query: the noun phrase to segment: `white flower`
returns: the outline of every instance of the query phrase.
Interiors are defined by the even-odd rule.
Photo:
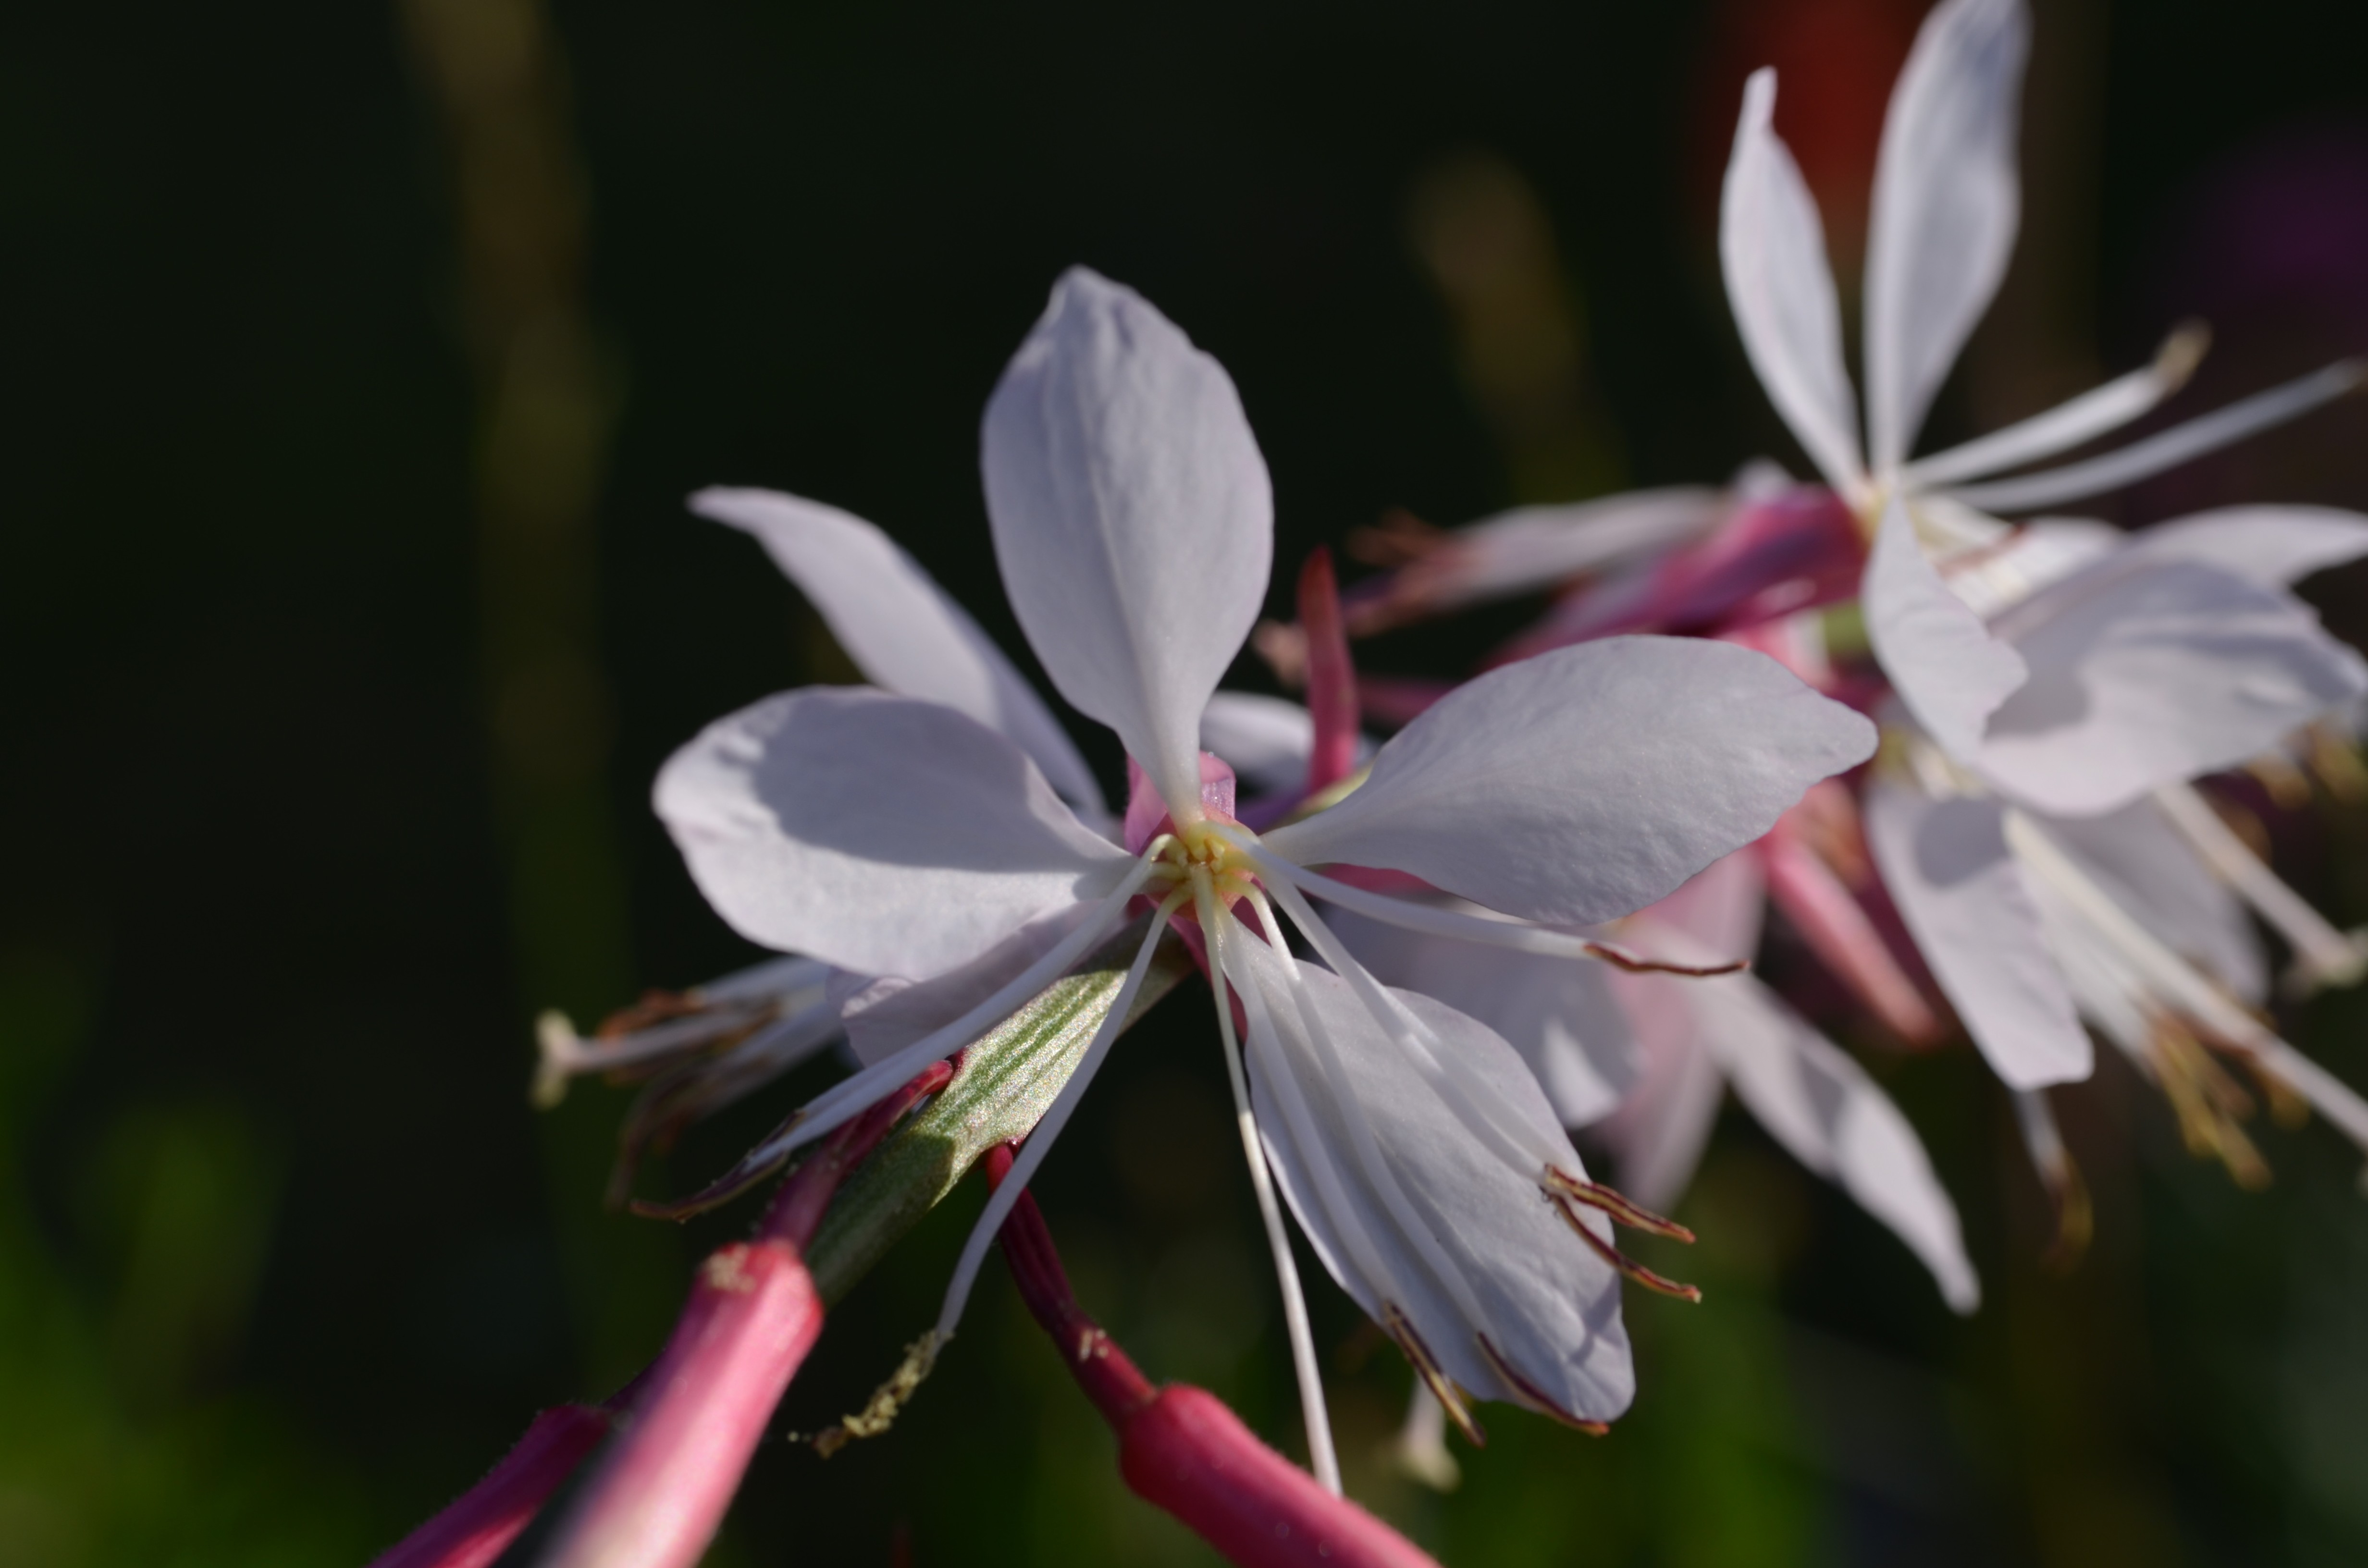
[[[1500,671],[1458,691],[1378,751],[1365,784],[1336,807],[1259,837],[1231,819],[1231,776],[1196,744],[1202,710],[1261,608],[1271,551],[1269,481],[1233,389],[1221,369],[1132,291],[1079,270],[1066,275],[988,404],[982,455],[997,559],[1023,631],[1063,697],[1118,733],[1144,780],[1133,853],[1078,820],[1026,751],[973,715],[1000,687],[974,682],[956,708],[865,689],[805,689],[771,698],[709,726],[661,771],[655,802],[710,903],[747,937],[860,973],[929,982],[1052,920],[1066,934],[960,1017],[894,1051],[812,1104],[775,1151],[815,1138],[977,1034],[1108,936],[1139,897],[1191,922],[1207,951],[1253,1176],[1265,1203],[1267,1159],[1327,1267],[1452,1401],[1456,1387],[1588,1423],[1618,1414],[1633,1392],[1607,1228],[1565,1135],[1513,1050],[1473,1019],[1372,981],[1312,912],[1310,892],[1378,917],[1537,952],[1585,957],[1604,948],[1544,927],[1592,924],[1647,903],[1770,823],[1810,783],[1865,756],[1872,727],[1757,654],[1715,644],[1638,637],[1589,645]],[[1090,1080],[1128,1007],[1122,994],[983,1218],[954,1278],[939,1330],[951,1333],[990,1238]],[[1328,862],[1406,872],[1493,912],[1483,918],[1359,892],[1311,869]],[[1312,1357],[1279,1228],[1273,1232],[1319,1471],[1332,1478]],[[941,597],[906,583],[902,601],[936,616]],[[1286,915],[1323,965],[1292,955],[1280,918]],[[1236,1055],[1230,994],[1240,996],[1248,1036]]]
[[[1918,778],[1947,778],[1946,801],[1879,780],[1870,800],[1870,837],[1888,886],[1949,998],[2001,1077],[2021,1091],[2087,1076],[2091,1056],[2078,1008],[2006,831],[2009,812],[2098,816],[2272,749],[2289,733],[2368,690],[2368,669],[2246,557],[2237,528],[2268,558],[2325,561],[2368,550],[2368,521],[2267,508],[2154,533],[2117,549],[2091,526],[2042,526],[2017,535],[1982,510],[2031,510],[2120,486],[2350,389],[2359,369],[2343,364],[2110,455],[2013,481],[1965,483],[2068,449],[2143,415],[2184,379],[2194,347],[2178,339],[2156,365],[2008,429],[1921,460],[1908,456],[1927,407],[2002,276],[2018,217],[2013,131],[2028,23],[2021,0],[1944,0],[1926,21],[1891,102],[1878,163],[1866,276],[1867,443],[1863,459],[1814,204],[1770,123],[1776,82],[1765,70],[1751,79],[1725,181],[1721,256],[1744,344],[1770,396],[1823,473],[1873,529],[1861,597],[1868,639],[1902,706],[1941,756],[1916,761],[1921,740],[1901,748]]]

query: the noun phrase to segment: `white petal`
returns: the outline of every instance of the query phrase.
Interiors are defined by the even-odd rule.
[[[1906,459],[1930,404],[1973,327],[1987,308],[2005,271],[2020,218],[2016,150],[2020,87],[2030,28],[2021,0],[1945,0],[1927,17],[1892,96],[1880,146],[1871,212],[1865,281],[1867,405],[1871,455],[1877,473],[1890,473]]]
[[[2047,831],[2109,894],[2173,952],[2206,970],[2240,997],[2255,1005],[2266,1000],[2269,978],[2260,942],[2239,898],[2206,868],[2197,853],[2150,799],[2109,813],[2083,818],[2045,818]]]
[[[2140,560],[2084,573],[2008,611],[1993,628],[2012,642],[2031,670],[2030,679],[1997,710],[1974,764],[1986,779],[2022,801],[2054,814],[2088,815],[2116,809],[2161,787],[2236,765],[2273,747],[2286,733],[2368,690],[2368,672],[2356,654],[2327,635],[2308,608],[2283,593],[2196,562],[2149,563]]]
[[[858,688],[814,688],[776,695],[713,723],[670,758],[657,778],[654,801],[711,904],[742,935],[768,947],[800,952],[860,973],[927,978],[975,959],[1031,921],[1112,889],[1133,858],[1080,824],[1023,754],[1004,738],[941,705]]]
[[[1136,294],[1080,267],[1063,276],[1047,309],[999,381],[985,415],[982,465],[1000,573],[1019,619],[1055,686],[1076,708],[1110,726],[1176,810],[1190,811],[1199,801],[1197,726],[1208,699],[1253,624],[1264,598],[1271,555],[1271,497],[1267,472],[1232,383],[1221,367]]]
[[[1534,1074],[1563,1125],[1582,1127],[1611,1114],[1636,1084],[1642,1070],[1633,1030],[1610,986],[1611,966],[1488,946],[1386,925],[1335,906],[1326,911],[1326,921],[1368,971],[1386,984],[1431,997],[1484,1024],[1512,1045]]]
[[[1105,809],[1100,790],[1071,740],[1036,693],[970,617],[910,556],[873,525],[835,507],[768,490],[710,487],[689,498],[692,511],[752,534],[809,600],[868,681],[895,694],[944,703],[1016,743],[1064,798],[1098,812]]]
[[[1894,688],[1920,725],[1951,755],[1965,758],[1977,748],[1987,719],[2027,677],[2021,655],[1989,633],[1975,612],[1952,593],[1926,556],[1905,503],[1895,497],[1885,508],[1862,580],[1861,603],[1869,642]]]
[[[2133,540],[2126,531],[2100,520],[2069,517],[2034,519],[1994,545],[1975,547],[1952,559],[1944,580],[1949,590],[1985,621],[2074,573],[2127,549]],[[1933,506],[1933,498],[1918,498],[1918,508]]]
[[[1667,893],[1721,855],[1758,837],[1817,779],[1846,769],[1871,754],[1875,732],[1862,717],[1818,695],[1765,655],[1712,641],[1625,636],[1559,650],[1489,672],[1450,693],[1380,749],[1366,783],[1337,806],[1266,835],[1267,847],[1303,865],[1333,862],[1400,869],[1490,909],[1546,925],[1587,926],[1630,913]]]
[[[1771,129],[1776,81],[1773,70],[1762,68],[1749,78],[1722,196],[1720,249],[1726,290],[1748,356],[1772,403],[1830,484],[1854,502],[1865,490],[1865,469],[1855,431],[1855,403],[1842,359],[1839,316],[1816,205],[1789,152]]]
[[[1760,983],[1746,974],[1702,982],[1695,1002],[1702,1040],[1755,1119],[1806,1167],[1839,1183],[1867,1211],[1895,1231],[1930,1268],[1951,1307],[1970,1313],[1979,1303],[1977,1278],[1964,1250],[1957,1212],[1909,1122],[1852,1058],[1816,1032]]]
[[[2287,586],[2317,572],[2368,555],[2368,517],[2335,508],[2295,506],[2239,506],[2206,511],[2156,525],[2132,537],[2129,549],[2148,559],[2195,561],[2267,586]]]
[[[1250,786],[1249,793],[1270,793],[1304,788],[1313,746],[1314,724],[1304,705],[1281,698],[1222,690],[1212,695],[1200,722],[1199,745],[1232,767],[1239,778]]]
[[[1884,881],[1928,965],[1994,1070],[2009,1087],[2023,1089],[2086,1078],[2093,1066],[2091,1043],[2078,1020],[2072,998],[2043,940],[2037,907],[2003,835],[2004,807],[1993,801],[1972,799],[1933,801],[1913,788],[1879,778],[1869,786],[1865,816],[1868,838]]]
[[[1569,1231],[1538,1187],[1540,1173],[1518,1173],[1472,1133],[1382,1030],[1339,976],[1266,949],[1250,958],[1274,1031],[1258,1031],[1249,1056],[1253,1090],[1277,1176],[1294,1213],[1333,1277],[1378,1321],[1389,1302],[1405,1312],[1449,1377],[1477,1394],[1502,1400],[1517,1399],[1480,1350],[1475,1336],[1485,1331],[1511,1363],[1572,1415],[1602,1421],[1622,1413],[1634,1396],[1634,1379],[1616,1275]],[[1417,994],[1395,995],[1441,1041],[1446,1064],[1527,1110],[1568,1158],[1571,1174],[1583,1174],[1529,1072],[1510,1047],[1478,1023]],[[1346,1119],[1362,1115],[1423,1233],[1411,1233],[1367,1175]],[[1301,995],[1312,1006],[1347,1070],[1338,1076],[1325,1071],[1293,1010]],[[1311,1116],[1314,1142],[1302,1137],[1278,1105],[1294,1087]],[[1377,1280],[1354,1264],[1356,1254],[1378,1251],[1390,1278]],[[1348,1212],[1337,1212],[1323,1200],[1320,1186],[1345,1196]],[[1461,1290],[1441,1281],[1432,1260],[1443,1258]]]

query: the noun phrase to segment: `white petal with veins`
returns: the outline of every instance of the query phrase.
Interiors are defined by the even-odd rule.
[[[1098,812],[1105,806],[1099,788],[1072,742],[1034,690],[962,608],[906,553],[875,526],[837,508],[778,492],[711,486],[689,498],[693,512],[748,532],[807,597],[868,681],[895,694],[940,701],[1019,744],[1064,798]]]
[[[1264,599],[1271,556],[1271,498],[1268,474],[1232,382],[1222,368],[1135,292],[1078,267],[1063,276],[1045,312],[997,384],[985,414],[981,448],[987,503],[1003,583],[1030,642],[1061,693],[1077,709],[1110,727],[1178,811],[1198,801],[1198,725],[1208,699],[1249,631]]]
[[[1810,784],[1861,761],[1873,750],[1873,727],[1857,714],[1819,696],[1765,655],[1710,641],[1625,636],[1559,650],[1489,672],[1452,692],[1380,748],[1366,783],[1333,808],[1265,835],[1269,850],[1304,865],[1331,862],[1401,869],[1485,907],[1545,925],[1586,926],[1627,914],[1668,892],[1716,858],[1762,835]]]
[[[1485,1332],[1513,1366],[1569,1413],[1584,1419],[1607,1420],[1625,1410],[1634,1389],[1617,1276],[1573,1234],[1539,1189],[1540,1173],[1518,1172],[1488,1148],[1429,1085],[1338,974],[1244,941],[1245,958],[1274,1027],[1253,1032],[1249,1060],[1260,1119],[1284,1193],[1329,1271],[1377,1322],[1392,1303],[1406,1314],[1450,1378],[1486,1398],[1519,1400],[1480,1351],[1475,1335]],[[1478,1023],[1418,994],[1391,993],[1440,1042],[1448,1067],[1529,1110],[1537,1134],[1553,1138],[1574,1176],[1584,1173],[1533,1080],[1512,1048]],[[1357,1153],[1349,1117],[1363,1116],[1415,1216],[1414,1228],[1402,1223]],[[1296,1006],[1305,998],[1347,1070],[1326,1073]],[[1313,1141],[1298,1137],[1276,1107],[1294,1088],[1312,1118]],[[1326,1207],[1318,1192],[1320,1161],[1349,1204],[1345,1213]],[[1377,1281],[1354,1265],[1356,1253],[1375,1249],[1391,1277]],[[1608,1226],[1591,1211],[1585,1220],[1608,1238]],[[1443,1259],[1454,1280],[1442,1279],[1433,1259]]]
[[[741,935],[773,949],[799,952],[860,973],[927,978],[975,959],[1034,919],[1112,889],[1133,859],[1081,824],[1012,743],[942,705],[859,688],[816,687],[777,695],[714,722],[670,758],[657,778],[654,801],[708,900]]]

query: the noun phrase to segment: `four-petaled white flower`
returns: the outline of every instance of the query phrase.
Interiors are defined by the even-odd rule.
[[[1460,689],[1378,750],[1365,783],[1331,809],[1258,836],[1232,818],[1230,773],[1196,744],[1202,710],[1260,609],[1272,551],[1269,482],[1232,384],[1218,366],[1134,293],[1080,269],[1065,276],[989,402],[983,436],[985,483],[998,563],[1026,638],[1065,699],[1116,732],[1141,774],[1125,846],[1078,817],[1053,785],[1092,809],[1090,779],[1046,778],[1074,754],[1032,722],[1032,698],[996,657],[962,690],[799,689],[712,724],[661,771],[655,802],[711,903],[749,938],[859,973],[928,983],[1015,951],[1032,955],[961,1016],[893,1050],[811,1105],[771,1152],[816,1138],[1008,1013],[1145,903],[1192,926],[1205,949],[1246,1141],[1281,1267],[1318,1471],[1335,1481],[1312,1356],[1267,1181],[1268,1164],[1328,1269],[1452,1403],[1459,1389],[1589,1424],[1619,1414],[1633,1390],[1604,1204],[1521,1058],[1486,1027],[1429,998],[1376,983],[1312,910],[1311,893],[1377,919],[1533,952],[1600,957],[1603,945],[1554,931],[1627,915],[1765,830],[1808,786],[1869,755],[1873,727],[1758,653],[1710,642],[1639,637],[1592,643],[1498,671]],[[878,537],[805,503],[740,496],[705,505],[750,524],[804,584]],[[991,1236],[1076,1103],[1129,1008],[1123,993],[980,1222],[952,1283],[939,1331],[951,1333]],[[1402,872],[1487,911],[1463,914],[1361,891],[1312,868],[1330,865]],[[942,596],[905,580],[892,591],[942,631]],[[858,653],[878,669],[898,655],[894,638]],[[817,595],[843,635],[846,592]],[[1131,994],[1149,964],[1156,924],[1126,982]],[[1292,953],[1286,920],[1320,962]]]

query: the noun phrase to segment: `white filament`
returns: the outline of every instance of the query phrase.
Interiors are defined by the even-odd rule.
[[[2089,460],[2022,477],[1959,487],[1951,492],[1962,503],[1990,512],[2025,512],[2097,494],[2145,479],[2298,415],[2352,390],[2363,378],[2360,363],[2345,360],[2305,377],[2254,395],[2122,449]]]
[[[1298,1275],[1250,1101],[1220,951],[1224,937],[1222,922],[1228,918],[1214,895],[1207,871],[1194,868],[1194,896],[1203,934],[1211,948],[1209,971],[1237,1121],[1252,1184],[1277,1270],[1313,1469],[1320,1483],[1336,1497],[1343,1489],[1328,1419],[1328,1412]]]

